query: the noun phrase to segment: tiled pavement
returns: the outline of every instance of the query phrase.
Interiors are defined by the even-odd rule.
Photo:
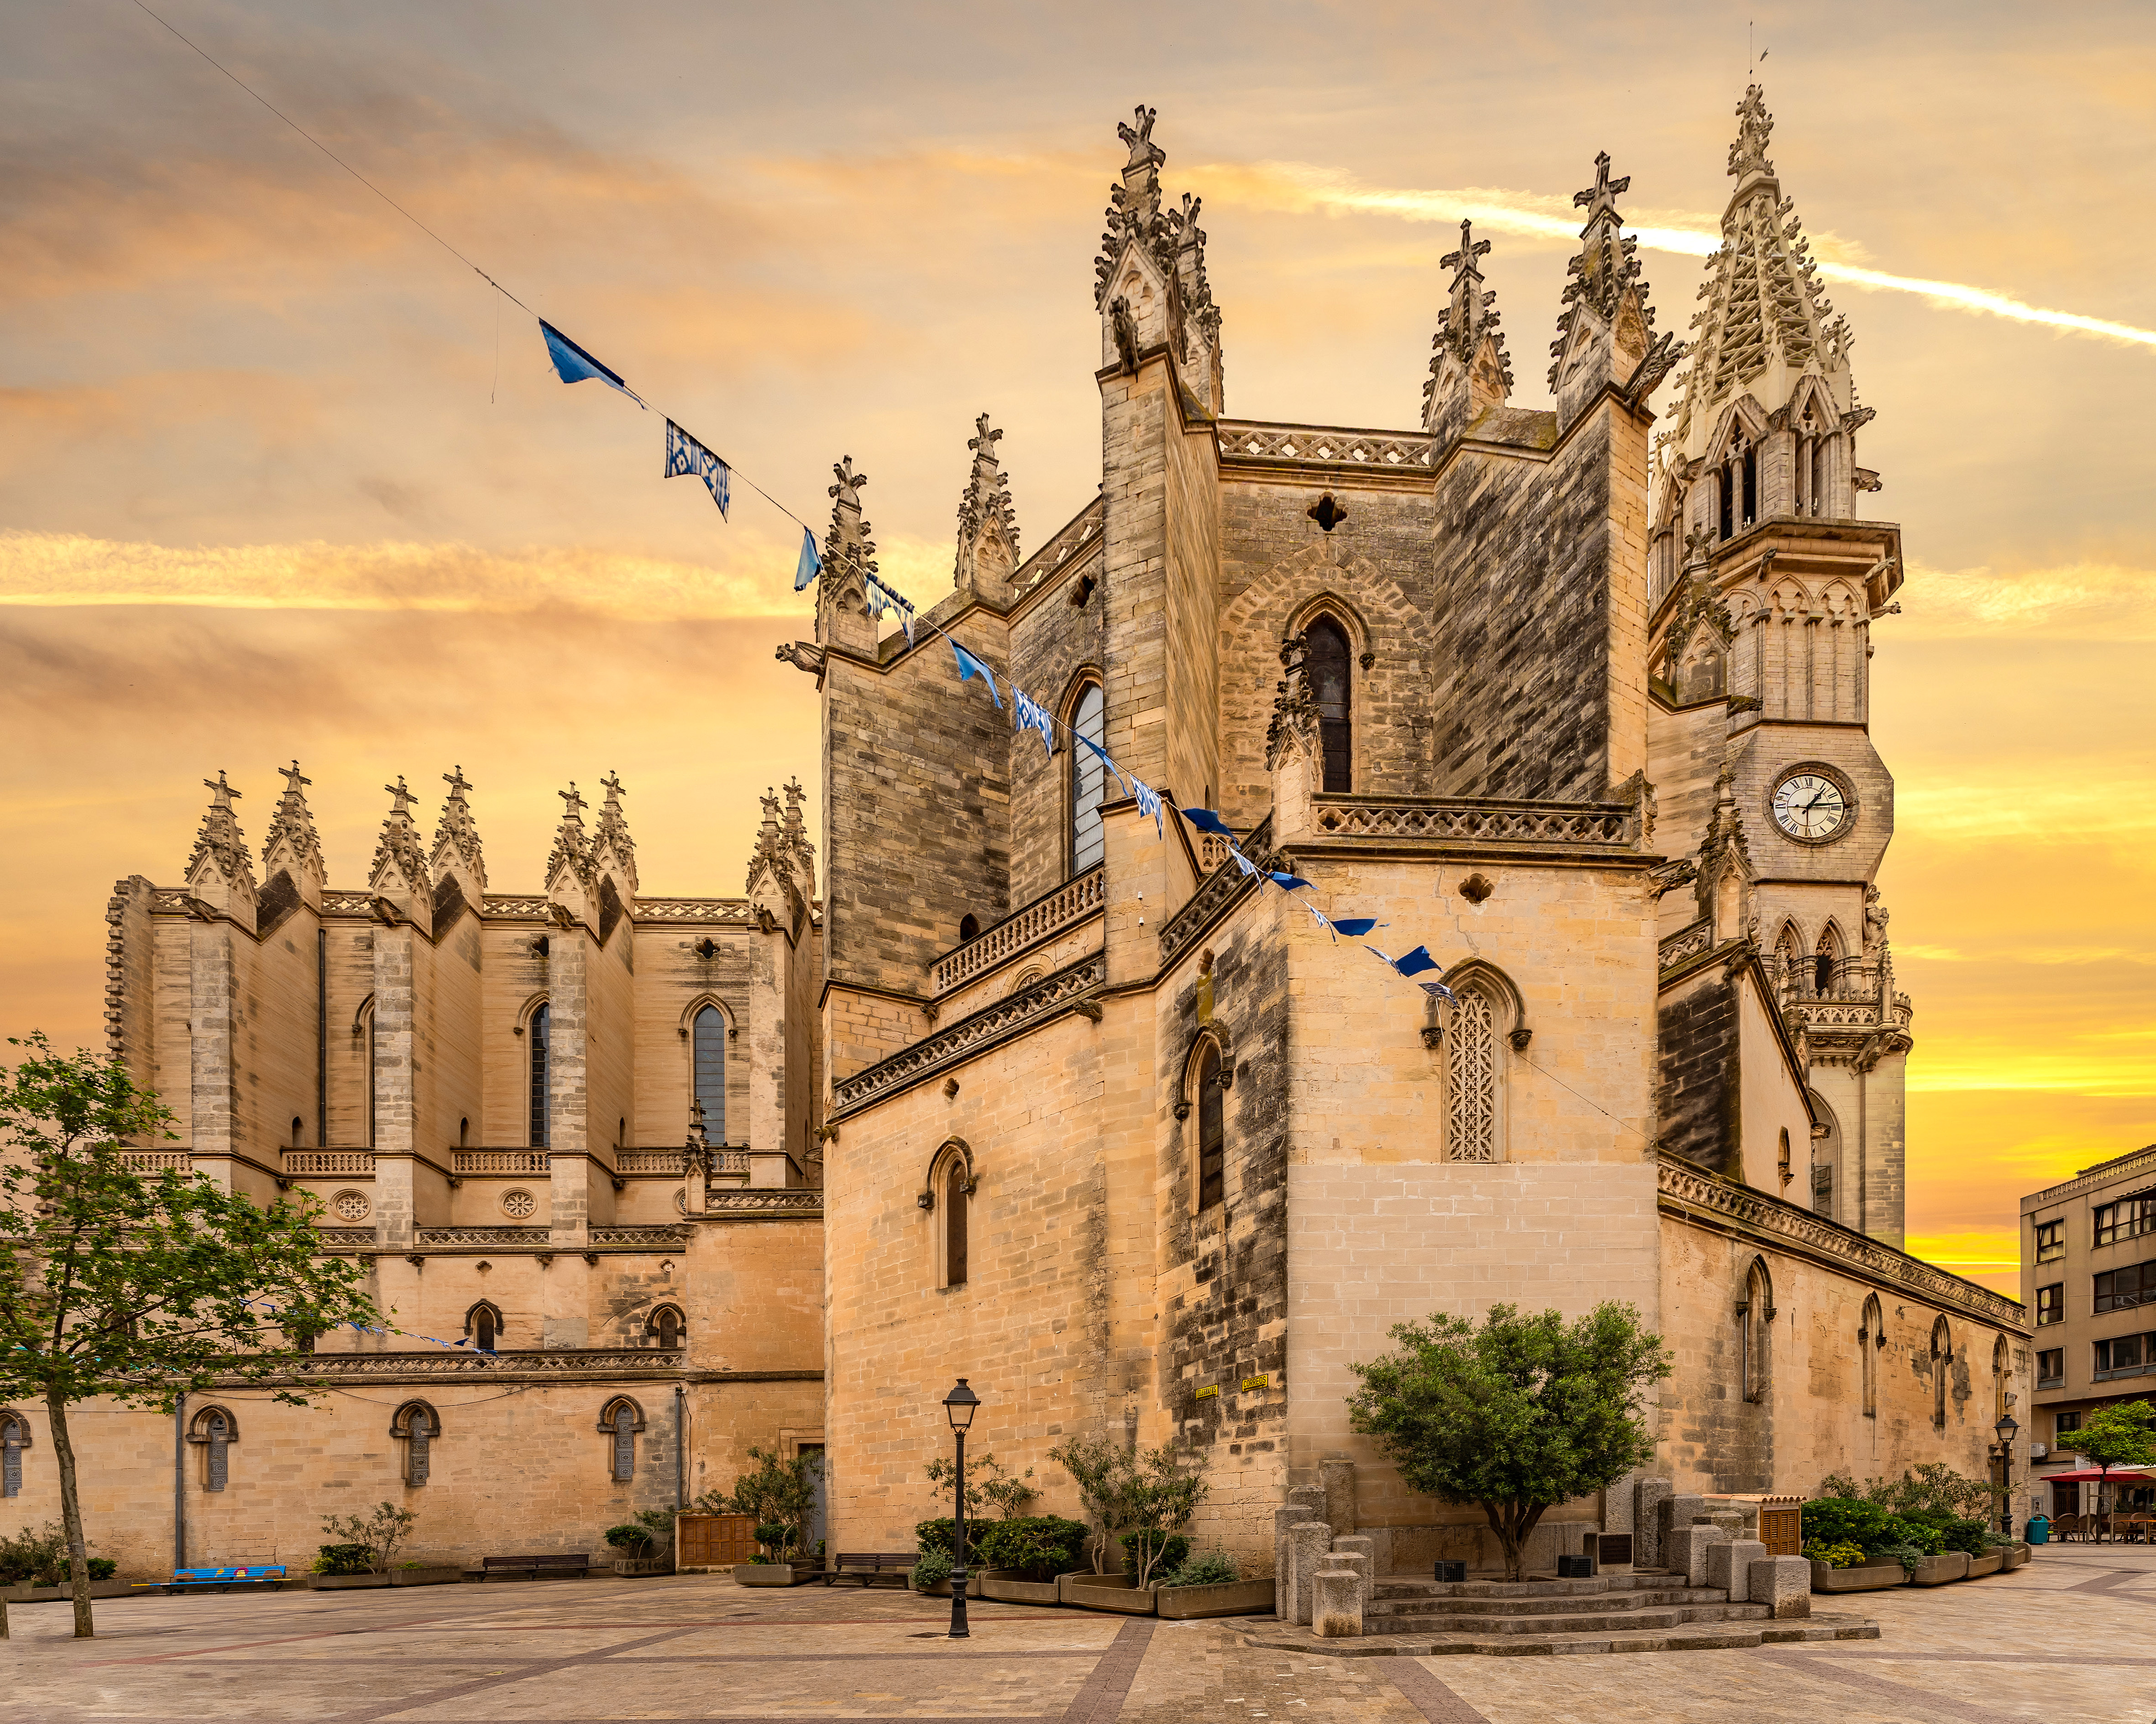
[[[0,1711],[26,1724],[207,1724],[228,1718],[259,1724],[449,1724],[449,1721],[908,1719],[970,1724],[1178,1724],[1196,1718],[1263,1724],[1519,1724],[1744,1720],[1744,1724],[2003,1724],[2004,1720],[2150,1724],[2156,1706],[2156,1549],[2055,1545],[2016,1573],[1939,1588],[1862,1594],[1881,1639],[1721,1651],[1563,1657],[1324,1660],[1249,1650],[1233,1623],[1177,1624],[975,1603],[969,1641],[945,1639],[948,1604],[886,1590],[744,1590],[725,1577],[455,1586],[384,1592],[100,1600],[99,1639],[74,1642],[64,1605],[13,1606],[13,1640],[0,1644]]]

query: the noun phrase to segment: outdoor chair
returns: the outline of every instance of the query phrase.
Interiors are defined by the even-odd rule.
[[[2069,1514],[2055,1517],[2051,1526],[2051,1538],[2061,1542],[2077,1540],[2084,1537],[2084,1525],[2082,1516]]]

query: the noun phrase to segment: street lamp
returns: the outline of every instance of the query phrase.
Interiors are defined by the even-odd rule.
[[[2013,1511],[2010,1495],[2010,1476],[2012,1446],[2020,1428],[2009,1410],[2003,1414],[1994,1426],[2001,1462],[2001,1533],[2010,1537],[2012,1534]]]
[[[961,1378],[943,1402],[955,1439],[955,1500],[952,1536],[952,1609],[950,1638],[968,1638],[966,1598],[968,1582],[966,1564],[967,1536],[964,1490],[964,1438],[980,1403],[978,1396],[968,1388],[967,1379]]]

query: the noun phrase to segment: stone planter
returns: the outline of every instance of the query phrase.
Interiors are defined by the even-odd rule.
[[[952,1583],[948,1578],[932,1583],[927,1589],[915,1589],[923,1596],[947,1598],[952,1597]],[[983,1575],[979,1573],[968,1573],[967,1595],[968,1598],[976,1598],[986,1596],[983,1590]]]
[[[1964,1552],[1947,1552],[1938,1556],[1924,1557],[1911,1578],[1913,1585],[1933,1586],[1964,1579],[1969,1575],[1970,1559]]]
[[[1271,1613],[1275,1607],[1275,1581],[1269,1578],[1260,1580],[1213,1584],[1158,1588],[1154,1590],[1157,1614],[1163,1619],[1179,1620]]]
[[[1038,1604],[1055,1604],[1060,1602],[1059,1581],[1032,1582],[1023,1578],[1023,1570],[987,1570],[979,1576],[979,1596],[995,1600]]]
[[[352,1575],[313,1574],[305,1577],[305,1583],[311,1590],[336,1590],[386,1588],[393,1583],[390,1574],[366,1573]]]
[[[1137,1589],[1127,1574],[1073,1573],[1059,1578],[1061,1602],[1086,1609],[1132,1615],[1152,1615],[1156,1614],[1156,1594],[1152,1589]],[[1270,1584],[1267,1583],[1270,1602]]]
[[[668,1557],[617,1557],[612,1572],[619,1578],[641,1578],[670,1574],[673,1571],[673,1565]]]
[[[2025,1564],[2032,1559],[2031,1546],[2025,1541],[2015,1541],[2004,1553],[2007,1559],[2005,1566],[2010,1569]]]
[[[390,1571],[389,1578],[393,1586],[428,1585],[460,1582],[463,1570],[454,1566],[429,1566],[415,1568],[399,1568]]]
[[[1811,1562],[1813,1592],[1828,1593],[1857,1592],[1907,1584],[1910,1576],[1899,1562],[1838,1569],[1815,1559]]]
[[[1979,1578],[2000,1572],[2008,1553],[2003,1550],[1994,1550],[1982,1557],[1971,1557],[1966,1578]]]
[[[807,1583],[821,1578],[824,1572],[820,1564],[759,1564],[743,1562],[735,1566],[732,1573],[737,1584],[753,1587],[791,1587]]]
[[[63,1601],[73,1598],[71,1586],[36,1587],[25,1581],[0,1588],[0,1600],[8,1603]],[[89,1582],[90,1596],[94,1598],[129,1596],[139,1589],[136,1583],[123,1580],[110,1579]]]

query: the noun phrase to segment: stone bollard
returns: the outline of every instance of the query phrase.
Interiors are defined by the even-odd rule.
[[[1693,1525],[1676,1530],[1671,1533],[1664,1556],[1664,1568],[1681,1578],[1686,1587],[1700,1588],[1706,1584],[1707,1552],[1713,1545],[1728,1542],[1722,1530],[1711,1525]]]
[[[1295,1576],[1293,1527],[1307,1518],[1307,1511],[1300,1505],[1291,1505],[1274,1511],[1275,1593],[1275,1614],[1283,1624],[1295,1621]]]
[[[1315,1576],[1314,1633],[1320,1638],[1359,1638],[1364,1634],[1363,1578],[1355,1567],[1347,1565],[1352,1559],[1332,1558]]]
[[[1748,1602],[1751,1564],[1767,1558],[1766,1546],[1760,1541],[1732,1538],[1708,1547],[1706,1584],[1711,1588],[1726,1590],[1731,1603]]]
[[[1768,1606],[1774,1619],[1802,1618],[1810,1616],[1812,1577],[1810,1561],[1801,1557],[1782,1556],[1755,1559],[1749,1566],[1748,1592],[1749,1602]]]
[[[1315,1579],[1322,1558],[1329,1553],[1332,1533],[1328,1522],[1307,1520],[1296,1523],[1290,1531],[1293,1552],[1294,1603],[1293,1623],[1307,1626],[1312,1620]]]
[[[1653,1569],[1662,1567],[1661,1559],[1660,1505],[1671,1495],[1671,1481],[1659,1477],[1642,1477],[1636,1482],[1633,1523],[1635,1567]]]
[[[1691,1526],[1706,1515],[1704,1499],[1695,1494],[1674,1494],[1663,1500],[1658,1506],[1657,1519],[1661,1548],[1666,1558],[1670,1547],[1669,1540],[1674,1532]],[[1663,1566],[1666,1568],[1673,1566],[1666,1560]]]

